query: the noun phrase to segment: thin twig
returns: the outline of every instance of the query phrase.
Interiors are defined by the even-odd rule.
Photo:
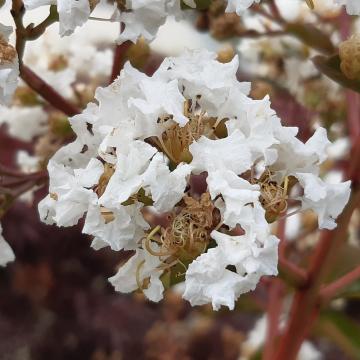
[[[323,304],[329,301],[333,298],[348,286],[350,285],[357,280],[360,279],[360,266],[358,266],[358,267],[348,273],[332,283],[324,287],[320,292],[320,302]]]
[[[54,107],[59,110],[65,113],[66,115],[71,116],[76,115],[82,111],[79,109],[56,91],[48,84],[25,65],[20,66],[20,74],[21,78],[25,81],[30,88],[42,96],[46,100]]]
[[[323,231],[319,242],[310,263],[308,275],[308,284],[296,292],[290,313],[290,317],[284,334],[280,340],[278,351],[274,359],[277,360],[294,360],[296,357],[302,343],[309,332],[313,324],[319,313],[318,296],[323,279],[327,275],[337,251],[339,247],[346,237],[349,222],[353,212],[358,207],[360,200],[360,191],[358,190],[352,194],[348,204],[338,219],[338,226],[336,230],[332,231]]]

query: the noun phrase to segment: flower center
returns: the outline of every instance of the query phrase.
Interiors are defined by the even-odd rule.
[[[252,183],[258,184],[260,187],[260,192],[261,194],[259,199],[261,204],[266,211],[265,216],[267,221],[270,223],[274,222],[282,213],[286,212],[288,205],[288,194],[291,187],[289,184],[289,178],[286,176],[282,183],[278,183],[272,179],[272,175],[269,170],[265,170],[265,172],[261,175],[259,179],[252,179]]]
[[[145,239],[145,247],[148,252],[155,256],[162,257],[167,257],[163,262],[162,268],[168,269],[180,262],[181,264],[186,263],[194,259],[205,251],[211,240],[210,233],[215,227],[217,219],[215,208],[211,200],[209,193],[203,193],[198,200],[186,195],[180,203],[178,208],[172,214],[172,218],[169,223],[163,227],[159,225],[154,228]],[[151,244],[154,242],[158,244],[160,250],[154,251]]]
[[[164,131],[160,137],[155,140],[155,141],[160,148],[169,158],[172,163],[176,165],[182,162],[190,163],[192,160],[192,156],[189,150],[189,147],[193,141],[197,140],[203,135],[212,139],[220,138],[225,127],[219,125],[224,125],[224,120],[219,121],[217,118],[208,116],[206,111],[202,110],[196,102],[193,106],[191,100],[186,100],[184,104],[184,114],[189,120],[186,125],[182,127],[178,124],[174,124]],[[170,116],[165,116],[159,120],[164,123],[172,117]],[[219,131],[220,127],[222,131]]]

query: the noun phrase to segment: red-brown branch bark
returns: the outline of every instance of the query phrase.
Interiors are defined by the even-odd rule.
[[[114,52],[114,58],[111,75],[110,82],[111,83],[117,78],[121,71],[125,63],[126,59],[125,55],[127,51],[132,44],[132,42],[130,41],[126,41],[120,45],[117,45]]]
[[[346,238],[347,230],[349,221],[354,210],[359,204],[360,200],[360,191],[356,191],[352,196],[342,215],[338,218],[338,226],[336,230],[332,231],[323,231],[320,240],[310,264],[308,275],[308,285],[296,292],[290,313],[290,317],[285,332],[280,341],[278,351],[274,359],[279,360],[292,360],[296,359],[297,354],[304,339],[309,332],[319,312],[319,306],[318,297],[320,288],[324,277],[327,274],[337,250],[341,244]]]
[[[29,87],[40,95],[54,107],[59,110],[65,113],[66,115],[71,116],[76,115],[82,111],[66,99],[36,74],[32,70],[26,66],[22,64],[20,71],[20,76],[26,83]]]
[[[320,302],[323,304],[329,301],[348,286],[350,285],[357,280],[360,279],[360,266],[359,266],[353,270],[332,283],[328,285],[321,289],[320,294]]]

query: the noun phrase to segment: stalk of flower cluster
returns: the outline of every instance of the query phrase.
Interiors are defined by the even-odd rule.
[[[274,359],[279,360],[285,359],[290,360],[295,359],[302,343],[309,332],[319,312],[319,305],[318,298],[321,285],[331,266],[333,260],[339,247],[345,241],[349,222],[353,212],[360,205],[360,191],[358,188],[352,195],[349,202],[344,211],[338,220],[338,226],[336,230],[332,231],[323,230],[322,234],[313,257],[310,263],[308,286],[298,290],[295,295],[290,314],[290,318],[284,334],[280,341],[278,351]]]
[[[276,348],[276,339],[279,333],[280,316],[282,311],[283,303],[284,290],[285,290],[284,282],[279,279],[275,278],[271,280],[269,291],[269,298],[267,314],[268,317],[266,342],[264,347],[263,360],[271,360],[274,352]],[[286,218],[279,220],[277,234],[280,240],[279,247],[279,259],[285,255],[286,245],[285,232],[286,222]]]
[[[25,8],[22,0],[13,0],[11,13],[13,17],[16,27],[16,48],[19,60],[20,77],[26,82],[29,87],[39,94],[53,106],[57,109],[65,113],[66,115],[71,116],[78,114],[80,111],[76,106],[72,104],[30,69],[22,63],[22,58],[27,40],[34,40],[40,36],[45,31],[48,26],[57,21],[57,16],[53,7],[51,7],[49,16],[40,24],[34,27],[30,26],[25,28],[23,24],[23,17],[25,13]]]

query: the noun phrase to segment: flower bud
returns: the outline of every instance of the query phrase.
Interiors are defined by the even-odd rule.
[[[340,67],[342,71],[346,77],[352,80],[356,80],[360,79],[360,34],[355,34],[345,41],[340,44],[339,49],[339,54],[341,61]]]

